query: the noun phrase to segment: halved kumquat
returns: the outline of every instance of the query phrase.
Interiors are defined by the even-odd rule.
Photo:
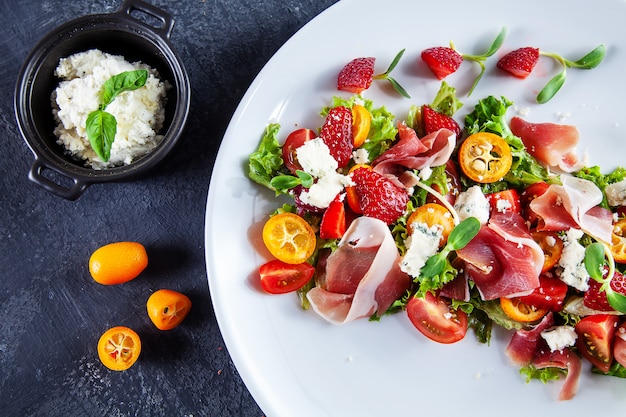
[[[316,246],[316,236],[314,230],[306,220],[296,214],[285,212],[270,217],[264,226],[262,234],[263,241],[271,254],[278,259],[289,264],[299,264],[304,262],[314,253]]]
[[[141,342],[137,333],[128,327],[122,326],[116,326],[104,332],[98,341],[97,350],[101,362],[108,368],[115,371],[122,371],[131,367],[137,360],[141,351]]]
[[[358,104],[352,105],[352,122],[353,144],[354,148],[358,148],[361,147],[367,138],[370,130],[371,122],[371,113],[363,106]]]
[[[420,223],[425,224],[428,228],[432,228],[434,226],[441,228],[442,233],[442,237],[440,242],[440,246],[446,243],[450,233],[454,227],[454,220],[450,211],[440,204],[436,203],[428,203],[419,207],[414,211],[411,214],[407,220],[407,229],[409,234],[413,234],[415,226]]]
[[[191,309],[192,304],[190,300],[186,295],[176,291],[167,289],[160,289],[151,294],[146,303],[148,316],[155,326],[160,330],[170,330],[178,326],[186,317]]]

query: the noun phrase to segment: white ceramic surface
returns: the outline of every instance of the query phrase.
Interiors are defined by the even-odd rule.
[[[410,104],[430,103],[440,84],[418,58],[422,49],[451,42],[463,53],[482,53],[504,25],[509,33],[499,53],[486,62],[487,72],[470,98],[464,96],[479,67],[467,61],[446,81],[455,87],[466,106],[457,113],[459,122],[479,99],[489,95],[504,96],[516,102],[508,116],[524,113],[529,121],[576,124],[581,132],[580,154],[587,152],[590,164],[599,164],[608,171],[626,160],[626,85],[623,73],[626,63],[624,20],[626,2],[619,0],[590,1],[586,0],[529,0],[525,2],[442,0],[431,2],[407,0],[342,0],[305,26],[276,53],[250,87],[234,115],[221,145],[210,185],[206,217],[206,258],[210,291],[219,324],[231,356],[249,390],[268,417],[332,417],[410,415],[481,415],[485,416],[584,415],[601,408],[604,416],[626,411],[626,380],[591,375],[586,362],[576,398],[566,403],[555,400],[561,384],[526,383],[503,354],[509,336],[496,331],[490,346],[476,343],[471,330],[465,340],[449,346],[432,343],[414,329],[404,314],[384,318],[379,322],[360,321],[340,326],[329,325],[310,311],[300,310],[296,295],[269,296],[261,292],[255,283],[257,267],[267,259],[260,240],[260,228],[265,218],[278,204],[271,193],[252,183],[245,176],[248,155],[255,149],[267,123],[278,121],[282,125],[281,140],[295,127],[317,128],[323,123],[318,111],[339,93],[335,88],[337,74],[346,63],[357,56],[376,56],[376,72],[383,72],[398,51],[406,47],[406,53],[392,75],[411,93],[411,100],[400,97],[383,82],[376,82],[364,95],[403,118]],[[604,63],[592,71],[569,69],[564,88],[546,105],[535,104],[535,94],[558,69],[550,59],[542,58],[532,75],[523,81],[504,75],[494,67],[498,57],[510,50],[529,45],[576,60],[602,42],[609,48]]]

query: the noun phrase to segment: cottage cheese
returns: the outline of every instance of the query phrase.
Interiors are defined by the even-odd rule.
[[[86,165],[95,169],[102,169],[129,164],[153,150],[162,140],[164,136],[157,134],[164,124],[166,95],[170,86],[168,82],[160,81],[155,70],[142,63],[130,63],[120,56],[116,56],[94,49],[61,59],[54,74],[62,80],[52,95],[53,114],[58,126],[54,130],[58,144],[63,146],[68,154],[78,159],[84,160]],[[91,112],[97,110],[100,103],[99,98],[102,85],[113,76],[129,70],[147,69],[150,75],[144,87],[118,95],[112,103],[105,109],[117,119],[117,132],[111,150],[109,162],[104,162],[98,157],[90,146],[86,131],[86,119]]]

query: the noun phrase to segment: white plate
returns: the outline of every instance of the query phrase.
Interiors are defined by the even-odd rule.
[[[479,53],[486,49],[504,25],[509,31],[500,53],[524,46],[534,46],[576,60],[602,42],[609,48],[605,61],[593,71],[569,69],[565,85],[553,100],[541,106],[534,103],[535,94],[557,70],[552,60],[543,57],[532,75],[523,81],[502,74],[495,69],[497,56],[487,61],[488,71],[470,99],[464,96],[478,66],[465,61],[458,72],[448,78],[467,106],[456,114],[464,116],[480,97],[504,95],[516,103],[509,116],[526,109],[528,121],[576,124],[582,133],[580,152],[588,151],[590,162],[610,169],[623,163],[626,152],[626,126],[624,69],[626,65],[624,31],[625,1],[592,2],[588,0],[531,0],[524,2],[444,0],[429,2],[406,0],[342,0],[309,23],[278,51],[252,84],[238,108],[225,135],[215,165],[209,191],[206,218],[206,257],[210,289],[216,315],[231,356],[250,392],[268,417],[429,415],[464,413],[499,416],[556,415],[581,415],[601,408],[605,416],[626,410],[626,380],[591,375],[585,363],[577,397],[567,403],[555,400],[561,383],[525,382],[503,354],[507,335],[496,333],[490,346],[478,344],[470,331],[464,341],[448,346],[432,343],[416,331],[402,313],[376,322],[364,320],[340,326],[329,325],[312,312],[300,310],[296,295],[270,296],[262,293],[255,283],[257,267],[267,259],[260,242],[260,224],[278,204],[271,193],[251,183],[245,176],[248,155],[255,149],[267,123],[278,121],[282,124],[281,138],[298,125],[315,129],[323,123],[318,111],[336,94],[336,76],[344,64],[358,56],[376,56],[378,73],[385,70],[397,52],[405,47],[407,52],[392,75],[410,92],[412,100],[402,99],[383,82],[376,82],[364,95],[394,111],[397,117],[404,117],[410,104],[429,103],[440,85],[418,59],[422,49],[451,42],[463,53]]]

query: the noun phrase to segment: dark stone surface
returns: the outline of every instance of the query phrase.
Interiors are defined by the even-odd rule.
[[[4,416],[263,416],[238,375],[222,339],[213,313],[204,264],[204,219],[207,188],[218,146],[237,104],[260,69],[286,40],[308,21],[332,4],[335,0],[176,0],[155,0],[151,3],[173,14],[176,22],[171,42],[183,60],[192,82],[191,113],[184,138],[171,158],[146,177],[132,182],[92,185],[76,202],[66,201],[47,192],[26,179],[33,157],[19,133],[13,110],[13,95],[18,72],[27,54],[40,38],[64,21],[87,14],[115,12],[122,0],[73,1],[45,0],[12,1],[2,0],[0,4],[0,106],[0,414]],[[106,287],[95,283],[89,276],[87,262],[92,251],[103,244],[124,240],[140,241],[147,247],[151,265],[139,278],[121,286]],[[103,367],[97,358],[96,345],[101,332],[115,325],[128,325],[142,336],[143,348],[139,362],[127,372],[112,372]],[[188,294],[194,306],[184,325],[168,333],[154,329],[145,312],[145,299],[158,288],[171,288]]]

